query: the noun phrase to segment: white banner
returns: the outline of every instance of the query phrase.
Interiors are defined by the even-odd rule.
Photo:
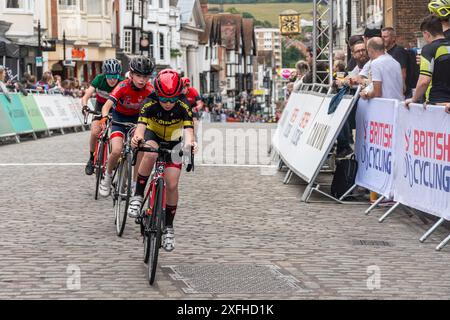
[[[49,129],[55,129],[69,127],[80,126],[81,122],[79,118],[71,106],[71,98],[66,96],[56,95],[35,95],[34,98],[36,103],[40,110],[46,124]]]
[[[323,96],[310,94],[298,93],[300,94],[292,94],[290,98],[286,109],[283,113],[278,132],[274,137],[275,141],[274,145],[287,166],[303,179],[309,183],[313,176],[304,175],[301,169],[304,162],[308,162],[309,158],[302,148],[304,144],[302,137],[310,129],[313,122],[319,111],[324,98]]]
[[[400,105],[398,109],[398,120],[394,133],[398,137],[395,150],[396,157],[395,172],[395,195],[394,200],[406,205],[445,219],[450,221],[450,116],[444,112],[444,107],[436,106],[429,106],[425,109],[420,105],[411,105],[410,110]]]
[[[349,114],[351,109],[352,99],[347,97],[342,99],[336,111],[328,116],[328,111],[331,97],[327,97],[317,94],[296,93],[292,94],[280,120],[279,125],[273,139],[273,144],[288,167],[304,180],[309,183],[313,180],[320,169],[322,161],[328,155],[328,151],[334,142],[342,124]]]
[[[356,180],[356,184],[389,198],[393,198],[394,160],[393,154],[395,142],[394,127],[396,112],[398,103],[396,100],[380,99],[372,99],[368,102],[367,100],[359,99],[356,118],[356,135],[355,152],[358,163],[358,170]]]

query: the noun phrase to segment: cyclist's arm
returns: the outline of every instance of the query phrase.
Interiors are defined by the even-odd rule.
[[[135,141],[137,142],[144,139],[144,137],[146,129],[146,124],[142,123],[138,123],[137,127],[134,134],[133,139],[137,140]]]
[[[81,100],[82,106],[84,106],[88,105],[88,101],[90,97],[94,94],[95,90],[95,87],[91,86],[89,86],[89,87],[86,91],[84,96],[83,96]]]
[[[432,78],[429,76],[421,74],[419,77],[416,87],[416,90],[413,98],[412,99],[412,103],[417,102],[421,100],[421,99],[425,94],[431,82]]]
[[[193,146],[195,142],[194,133],[194,129],[191,127],[189,127],[184,129],[185,137],[185,145],[189,146]]]
[[[102,110],[102,117],[106,117],[108,116],[110,111],[114,104],[115,103],[111,100],[107,100],[107,102],[103,105]]]

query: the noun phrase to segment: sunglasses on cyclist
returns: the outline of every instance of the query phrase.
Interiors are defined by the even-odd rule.
[[[163,103],[168,103],[166,102],[174,103],[178,101],[179,99],[178,95],[177,97],[170,98],[160,97],[159,96],[159,101]]]
[[[106,77],[106,79],[110,80],[115,79],[120,79],[120,74],[116,74],[112,75],[113,74],[107,74]]]

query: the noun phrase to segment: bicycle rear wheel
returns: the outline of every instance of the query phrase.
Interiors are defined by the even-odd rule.
[[[148,276],[149,284],[153,285],[155,277],[157,267],[159,248],[160,250],[161,245],[163,213],[163,200],[164,182],[162,178],[157,181],[155,195],[154,209],[152,213],[151,226],[151,231],[148,237],[149,238],[148,243],[149,258],[148,265]]]
[[[127,217],[127,213],[129,202],[131,195],[131,186],[132,170],[130,154],[128,154],[121,162],[119,168],[115,194],[115,205],[116,233],[120,238],[123,234],[126,223]]]
[[[98,195],[100,183],[101,179],[103,175],[103,168],[105,143],[106,142],[102,141],[98,144],[97,155],[95,165],[96,177],[95,198],[96,201],[98,199]]]

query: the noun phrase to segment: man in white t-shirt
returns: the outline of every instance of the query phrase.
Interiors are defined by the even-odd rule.
[[[378,97],[382,98],[391,99],[404,100],[404,83],[400,64],[390,55],[385,52],[384,44],[382,38],[376,37],[369,40],[367,46],[368,53],[371,60],[366,65],[359,75],[368,79],[371,84],[360,93],[362,99],[370,99]]]

